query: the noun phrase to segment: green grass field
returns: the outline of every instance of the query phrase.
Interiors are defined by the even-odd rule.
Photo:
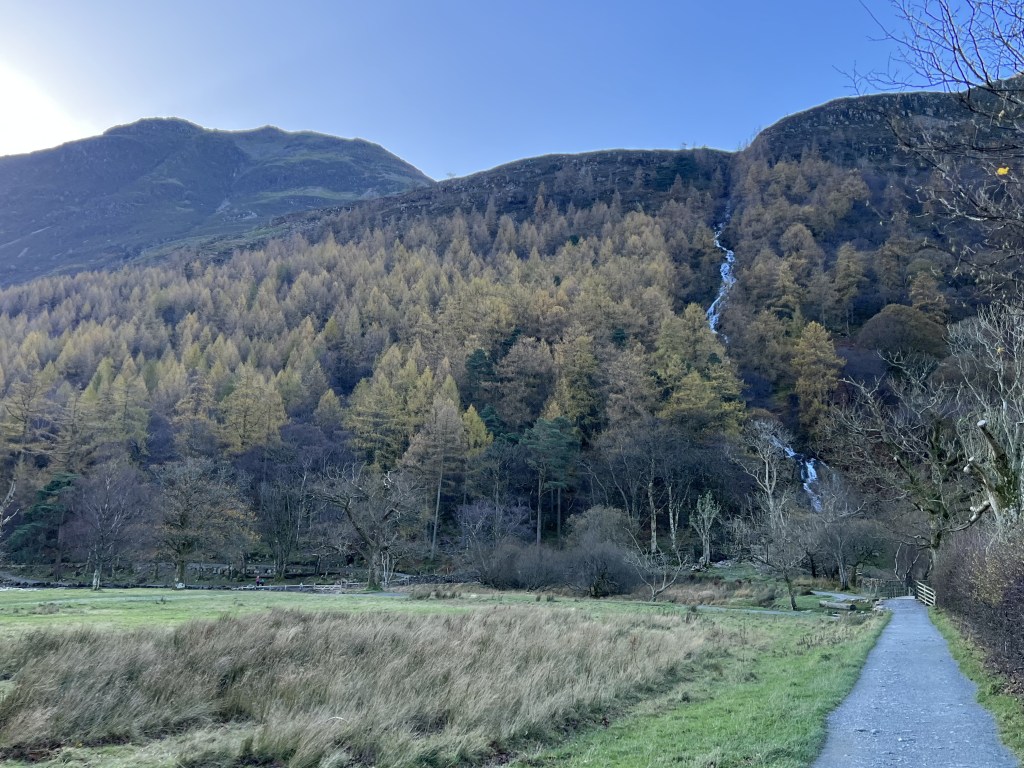
[[[396,598],[381,597],[371,594],[323,595],[261,591],[143,589],[114,589],[97,592],[79,589],[0,590],[0,637],[8,638],[28,630],[85,626],[113,629],[177,624],[191,619],[211,619],[226,615],[239,615],[279,608],[322,611],[371,611],[395,608]],[[421,601],[403,600],[402,611],[437,611]]]
[[[518,766],[802,766],[810,763],[824,738],[824,717],[847,693],[884,622],[874,615],[835,622],[820,614],[778,615],[728,611],[698,612],[681,605],[479,593],[463,588],[456,599],[407,599],[369,595],[316,595],[264,592],[117,590],[97,592],[54,590],[0,592],[0,660],[7,672],[0,709],[0,744],[7,766],[95,766],[151,768],[178,766],[450,766],[514,760]]]

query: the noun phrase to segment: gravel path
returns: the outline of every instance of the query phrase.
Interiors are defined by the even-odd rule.
[[[894,615],[867,659],[863,672],[850,695],[829,718],[827,743],[813,768],[914,768],[930,766],[945,768],[1016,768],[1018,761],[1000,742],[991,715],[975,701],[976,686],[960,672],[944,640],[928,618],[927,609],[911,598],[898,598],[884,602]]]

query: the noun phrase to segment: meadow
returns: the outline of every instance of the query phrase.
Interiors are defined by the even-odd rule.
[[[254,592],[132,590],[101,592],[45,590],[0,592],[0,671],[5,679],[0,707],[0,754],[2,766],[107,766],[112,767],[229,766],[464,766],[511,762],[520,766],[591,765],[626,766],[801,766],[809,764],[823,739],[825,716],[847,693],[884,619],[860,615],[839,621],[814,613],[783,615],[622,601],[592,601],[519,594],[452,592],[443,600],[421,592],[420,600],[368,595],[335,596]]]

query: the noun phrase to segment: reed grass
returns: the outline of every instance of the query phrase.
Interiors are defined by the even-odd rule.
[[[31,632],[12,644],[0,668],[15,683],[0,703],[0,750],[9,757],[37,754],[72,745],[133,742],[236,723],[252,725],[246,739],[225,741],[224,754],[204,754],[206,764],[261,764],[304,768],[351,765],[403,767],[478,763],[533,741],[543,741],[626,702],[673,685],[686,668],[723,641],[721,629],[688,613],[625,613],[599,616],[570,607],[497,606],[459,614],[274,612],[115,633],[89,629]]]

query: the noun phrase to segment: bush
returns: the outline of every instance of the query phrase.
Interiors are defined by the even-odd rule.
[[[480,575],[482,583],[501,589],[516,589],[533,590],[564,586],[567,582],[568,566],[566,560],[565,553],[545,547],[540,547],[509,542],[502,545],[495,551],[490,562],[482,571]]]
[[[568,585],[575,593],[596,598],[631,593],[640,585],[640,579],[635,569],[627,560],[627,551],[621,547],[609,542],[595,544],[589,548],[579,547],[566,552],[569,567],[568,578]]]
[[[482,583],[500,589],[538,590],[543,589],[567,588],[579,595],[598,597],[630,593],[639,585],[639,577],[626,558],[631,541],[628,518],[621,510],[607,507],[594,507],[575,516],[569,521],[565,550],[508,539],[489,552],[481,552],[477,559],[479,578]],[[495,518],[495,508],[484,505],[466,506],[461,510],[467,531],[475,520],[489,521]]]
[[[1018,693],[1024,693],[1024,643],[1020,642],[1020,629],[1024,624],[1024,535],[1018,533],[1010,538],[994,541],[983,529],[977,528],[959,534],[942,550],[931,583],[936,590],[938,605],[946,610],[964,626],[975,641],[984,649],[989,660],[1001,674],[1011,680],[1011,688]]]
[[[640,584],[636,571],[627,563],[626,550],[611,543],[596,543],[589,547],[580,546],[564,550],[556,550],[549,547],[509,543],[502,546],[495,552],[489,565],[481,574],[481,582],[498,589],[519,589],[531,591],[542,589],[567,588],[577,594],[598,597],[630,593]]]

